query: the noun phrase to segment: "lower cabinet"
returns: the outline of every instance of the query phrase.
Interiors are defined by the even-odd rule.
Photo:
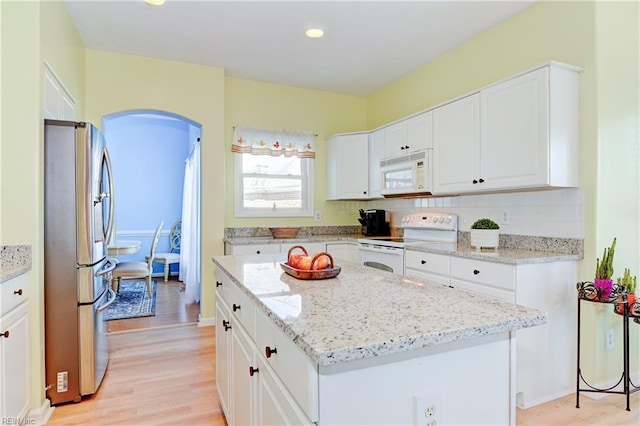
[[[29,350],[29,336],[28,303],[24,302],[4,315],[0,316],[0,419],[18,421],[26,416],[29,405],[29,365],[30,361]]]
[[[304,354],[263,314],[257,310],[255,306],[225,274],[218,270],[216,281],[227,287],[226,292],[217,292],[216,301],[216,377],[220,402],[229,425],[249,425],[253,424],[268,425],[312,424],[318,420],[317,370]],[[253,324],[255,328],[253,333],[246,329]],[[248,321],[247,317],[252,318],[253,322]],[[250,311],[253,315],[247,315]]]
[[[342,260],[357,263],[358,259],[358,245],[355,243],[345,242],[337,242],[333,243],[326,243],[326,251],[333,257],[336,264],[338,260]]]

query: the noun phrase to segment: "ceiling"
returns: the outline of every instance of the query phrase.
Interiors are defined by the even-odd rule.
[[[66,4],[85,45],[89,48],[224,68],[228,76],[348,94],[365,96],[412,71],[504,20],[532,5],[536,1],[309,1],[201,1],[169,0],[161,7],[150,6],[141,0],[114,1],[66,0]],[[326,31],[322,39],[308,39],[304,33],[309,27],[318,27]]]

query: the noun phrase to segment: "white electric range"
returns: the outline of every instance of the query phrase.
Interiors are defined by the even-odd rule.
[[[404,231],[404,237],[371,237],[358,239],[358,262],[364,265],[404,275],[404,253],[406,247],[414,245],[428,245],[437,244],[438,248],[446,250],[455,250],[457,241],[458,219],[457,215],[438,212],[421,212],[410,214],[402,218],[400,226]]]

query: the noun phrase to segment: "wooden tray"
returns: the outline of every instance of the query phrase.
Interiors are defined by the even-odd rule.
[[[302,270],[294,268],[288,265],[288,263],[280,263],[281,267],[283,271],[297,279],[306,280],[317,280],[333,278],[337,276],[341,271],[341,267],[335,266],[331,268],[320,270]]]
[[[326,252],[322,252],[314,255],[311,264],[315,264],[316,260],[323,256],[329,257],[330,267],[328,268],[317,270],[304,270],[295,268],[289,265],[288,262],[280,264],[284,272],[298,279],[305,280],[317,280],[333,278],[341,272],[341,268],[339,266],[335,266],[332,256]],[[301,249],[306,257],[308,251],[302,246],[297,245],[290,248],[287,255],[287,260],[295,249]]]

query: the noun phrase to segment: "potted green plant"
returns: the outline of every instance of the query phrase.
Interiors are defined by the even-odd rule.
[[[611,246],[604,249],[602,260],[597,257],[594,284],[602,299],[608,299],[611,294],[613,286],[613,282],[612,278],[613,274],[613,259],[615,254],[616,238],[614,238]]]
[[[624,287],[627,293],[627,305],[632,306],[636,301],[636,297],[635,293],[637,285],[637,276],[631,276],[630,269],[625,268],[624,273],[622,278],[619,277],[617,280],[617,284]]]
[[[470,244],[478,250],[479,250],[483,247],[488,248],[498,248],[499,244],[499,224],[488,218],[483,218],[478,220],[477,220],[471,225],[470,236]]]

